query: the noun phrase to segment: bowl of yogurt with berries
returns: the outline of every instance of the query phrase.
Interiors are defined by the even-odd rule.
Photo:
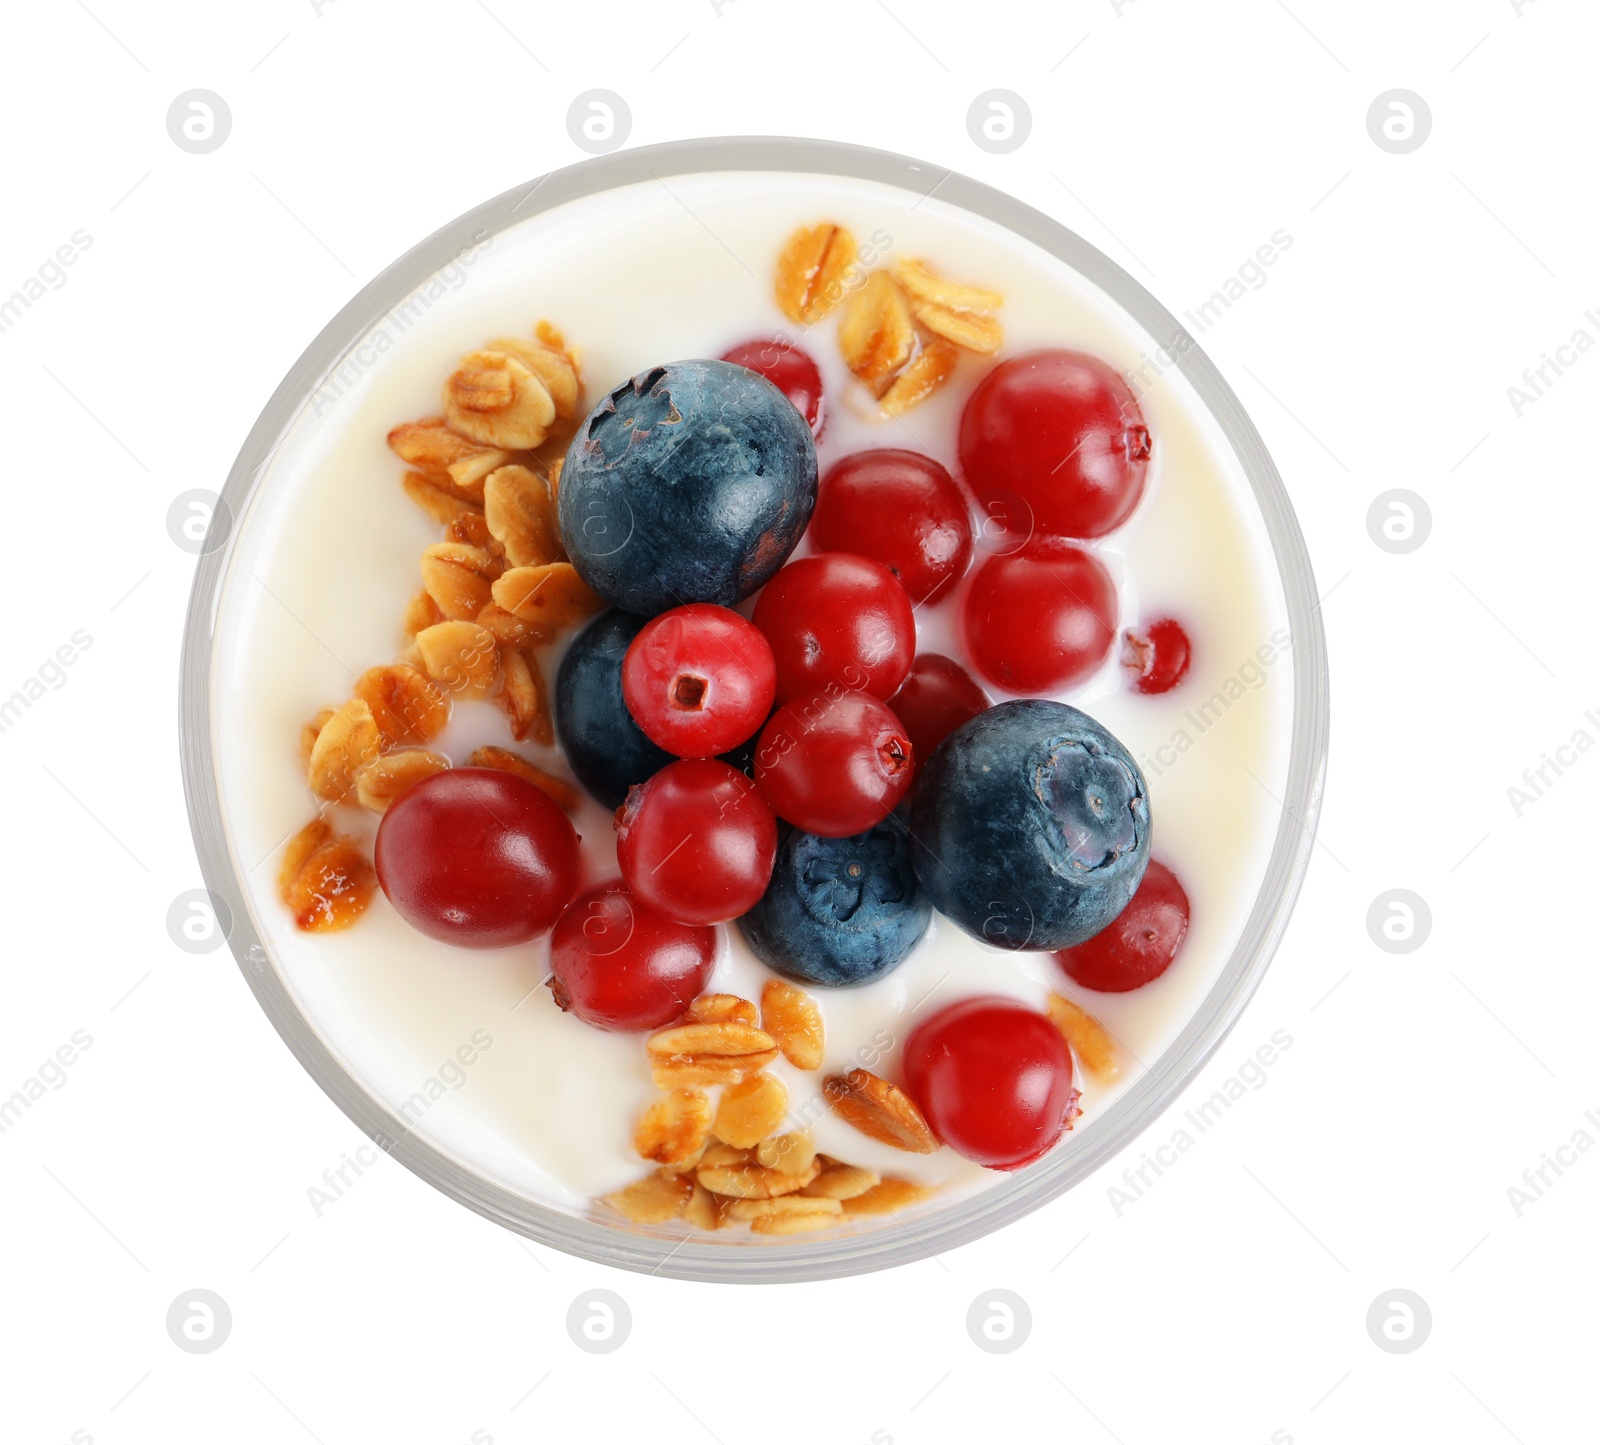
[[[875,151],[807,141],[673,143],[591,160],[484,204],[397,260],[329,323],[273,397],[238,457],[197,575],[185,645],[184,764],[198,855],[246,979],[284,1039],[333,1100],[390,1155],[468,1206],[552,1247],[631,1269],[742,1282],[828,1277],[925,1258],[1037,1208],[1115,1156],[1175,1098],[1243,1010],[1282,934],[1310,854],[1327,728],[1325,659],[1309,562],[1280,478],[1233,393],[1171,314],[1105,256],[1040,213],[943,169]]]

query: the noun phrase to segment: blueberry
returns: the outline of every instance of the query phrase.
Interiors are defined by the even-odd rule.
[[[602,805],[613,809],[622,805],[629,787],[646,780],[675,759],[648,739],[628,712],[622,694],[621,669],[626,650],[647,619],[613,609],[598,616],[573,640],[560,665],[555,688],[554,721],[559,740],[579,781]]]
[[[911,810],[915,869],[934,906],[979,940],[1004,949],[1055,950],[1082,943],[1111,923],[1134,895],[1149,859],[1151,819],[1146,783],[1124,746],[1087,714],[1055,701],[1028,700],[1003,703],[972,718],[945,739],[922,768]]]
[[[760,902],[738,922],[753,951],[774,970],[801,983],[828,986],[860,985],[882,976],[901,963],[927,930],[932,906],[917,881],[902,821],[892,818],[863,833],[851,837],[825,838],[787,827],[780,843],[770,885]]]
[[[558,510],[563,541],[575,569],[594,590],[615,606],[648,617],[687,602],[733,605],[762,587],[794,550],[810,518],[817,494],[817,461],[810,427],[792,403],[770,381],[743,367],[720,361],[690,360],[652,368],[612,391],[585,420],[568,449],[560,481]]]

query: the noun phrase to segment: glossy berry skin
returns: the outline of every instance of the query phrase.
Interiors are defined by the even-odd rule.
[[[751,618],[771,644],[777,672],[777,698],[781,702],[834,685],[887,699],[905,678],[915,655],[916,627],[910,598],[890,571],[880,563],[859,555],[829,551],[803,558],[784,567],[764,589]]]
[[[914,758],[925,761],[951,732],[990,706],[989,700],[980,687],[960,665],[942,654],[924,653],[916,656],[909,674],[897,692],[889,700],[889,707],[901,722],[912,741]]]
[[[459,768],[439,772],[408,787],[384,813],[376,836],[375,863],[381,888],[398,912],[417,930],[443,942],[470,948],[499,948],[525,943],[550,929],[580,883],[579,838],[562,809],[537,786],[515,775],[493,769]]]
[[[1043,350],[1016,357],[995,367],[968,399],[960,424],[959,453],[964,476],[983,510],[1005,516],[1009,528],[1037,537],[1096,539],[1128,519],[1143,492],[1152,443],[1137,400],[1121,375],[1094,356],[1066,350]]]
[[[956,1153],[992,1169],[1009,1170],[1028,1164],[1050,1149],[1079,1111],[1070,1054],[1060,1032],[1047,1017],[1009,998],[980,995],[952,1004],[917,1025],[907,1039],[902,1063],[906,1087],[936,1135]]]
[[[567,906],[552,932],[550,962],[552,995],[559,1007],[595,1027],[613,1032],[654,1029],[675,1020],[708,983],[715,963],[716,934],[713,928],[677,923],[635,897],[622,880],[614,879],[584,891]]]
[[[1012,693],[1033,694],[1069,688],[1093,674],[1110,654],[1116,635],[1117,593],[1109,573],[1092,554],[1068,544],[1034,544],[1016,553],[991,557],[978,570],[962,603],[963,638],[974,667],[990,682]]]
[[[1134,689],[1140,693],[1153,695],[1168,692],[1177,686],[1188,673],[1192,652],[1190,640],[1182,625],[1169,617],[1124,632],[1122,662],[1130,674]]]
[[[825,424],[823,382],[815,361],[804,350],[781,338],[768,338],[745,342],[726,353],[721,360],[756,371],[782,391],[806,420],[815,438],[820,438]]]
[[[563,544],[582,579],[609,603],[646,618],[691,601],[732,606],[765,584],[793,551],[809,521],[816,497],[817,463],[810,427],[780,390],[753,371],[721,361],[691,360],[653,368],[610,392],[582,424],[568,448],[560,481],[558,511]]]
[[[903,827],[888,819],[874,828],[846,838],[825,838],[793,828],[784,828],[771,881],[760,902],[738,921],[742,933],[759,958],[778,973],[806,985],[847,986],[876,981],[903,961],[925,933],[933,910],[915,875]]]
[[[580,783],[605,807],[613,810],[624,802],[629,788],[648,779],[674,759],[649,739],[629,712],[623,696],[622,668],[629,646],[645,624],[645,619],[613,609],[592,620],[571,643],[558,669],[554,700],[554,725],[561,746]]]
[[[849,837],[874,827],[890,814],[906,794],[913,774],[912,745],[902,726],[885,704],[863,692],[817,693],[788,702],[775,713],[762,732],[755,756],[756,782],[778,816],[801,830],[831,838]]]
[[[631,715],[651,741],[678,757],[707,757],[730,750],[756,735],[769,714],[774,701],[775,669],[771,648],[761,631],[734,611],[709,604],[689,604],[660,615],[646,623],[628,647],[622,670],[623,698]]]
[[[822,479],[811,527],[812,543],[821,551],[857,553],[881,562],[896,576],[914,604],[946,594],[970,564],[974,546],[968,503],[946,468],[931,457],[899,448],[858,452],[837,462]]]
[[[1022,700],[996,704],[953,732],[924,764],[910,811],[915,867],[935,907],[980,941],[1003,949],[1051,951],[1081,944],[1109,925],[1133,897],[1149,858],[1151,817],[1146,783],[1129,753],[1109,732],[1080,710],[1048,700]]]
[[[1111,924],[1088,940],[1054,955],[1068,976],[1084,987],[1103,992],[1127,992],[1141,987],[1162,975],[1174,961],[1187,935],[1190,916],[1189,900],[1177,877],[1161,862],[1151,861],[1133,898]]]
[[[751,779],[717,759],[676,761],[631,791],[616,820],[618,859],[622,874],[635,896],[679,923],[706,925],[730,921],[754,907],[769,883],[777,844],[777,825],[771,809]]]

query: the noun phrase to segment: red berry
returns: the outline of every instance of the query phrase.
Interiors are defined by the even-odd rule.
[[[849,837],[873,827],[891,813],[908,790],[913,770],[911,741],[897,718],[883,702],[863,692],[816,693],[787,703],[768,721],[755,751],[756,780],[777,815],[804,831],[824,837]]]
[[[979,673],[1012,693],[1033,694],[1063,689],[1083,680],[1105,662],[1116,636],[1117,594],[1111,578],[1100,562],[1088,552],[1070,545],[1035,543],[1017,554],[991,557],[978,570],[963,602],[963,625],[968,652]]]
[[[658,746],[679,757],[706,757],[727,751],[754,735],[768,716],[774,700],[775,670],[771,648],[758,628],[728,608],[696,602],[672,609],[650,620],[628,646],[622,669],[622,691],[627,708],[646,736]]]
[[[721,359],[757,372],[778,387],[805,417],[815,437],[820,437],[824,426],[823,405],[824,396],[822,380],[816,364],[806,352],[781,337],[748,341],[731,349]]]
[[[642,784],[633,786],[617,815],[618,861],[624,878],[637,897],[679,923],[707,925],[731,920],[748,911],[761,897],[769,881],[776,852],[777,829],[771,808],[750,778],[720,760],[704,759],[673,762]]]
[[[972,393],[962,415],[958,452],[965,477],[985,512],[1004,517],[1010,530],[1027,529],[1026,535],[1094,539],[1116,528],[1130,516],[1143,490],[1152,443],[1137,400],[1120,374],[1094,356],[1065,350],[1045,350],[1022,355],[998,365]]]
[[[809,530],[818,550],[856,553],[870,557],[890,568],[915,604],[947,591],[969,566],[973,545],[969,506],[947,469],[932,458],[908,450],[884,449],[860,452],[836,462],[823,479]]]
[[[525,943],[550,928],[580,883],[579,838],[564,812],[546,793],[521,777],[493,769],[459,768],[439,772],[408,787],[383,815],[376,836],[375,863],[380,885],[393,906],[413,927],[434,938],[463,947],[494,948]]]
[[[914,757],[924,763],[945,737],[991,705],[984,692],[965,670],[950,658],[936,653],[918,654],[905,681],[889,701],[889,706],[912,741]]]
[[[771,644],[776,666],[777,699],[781,702],[833,685],[887,699],[908,674],[915,652],[916,628],[910,597],[889,570],[880,563],[858,555],[830,551],[789,563],[764,587],[751,619]]]
[[[614,879],[586,890],[569,904],[557,922],[551,937],[551,987],[557,1006],[598,1028],[615,1031],[646,1030],[672,1022],[706,986],[714,966],[716,935],[712,927],[678,924],[635,897],[622,880]]]
[[[1130,629],[1124,632],[1122,662],[1132,675],[1132,685],[1139,693],[1160,694],[1175,688],[1186,675],[1191,661],[1191,642],[1184,628],[1173,619],[1164,618],[1148,624],[1140,631]]]
[[[1048,1150],[1079,1111],[1070,1055],[1060,1032],[1047,1017],[1009,998],[980,995],[953,1003],[916,1026],[906,1040],[903,1067],[907,1089],[937,1136],[954,1151],[987,1167],[1008,1170],[1027,1164]]]
[[[1132,899],[1108,927],[1085,942],[1054,954],[1068,976],[1086,988],[1104,992],[1128,992],[1160,977],[1172,963],[1186,938],[1190,916],[1189,899],[1175,875],[1162,863],[1151,860]]]

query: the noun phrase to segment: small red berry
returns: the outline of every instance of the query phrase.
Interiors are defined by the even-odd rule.
[[[761,631],[732,610],[703,602],[673,608],[648,622],[629,645],[622,667],[622,690],[628,710],[649,740],[678,757],[706,757],[725,752],[754,735],[768,716],[774,700],[775,668],[770,646]]]
[[[1011,998],[980,995],[950,1005],[917,1025],[906,1040],[903,1065],[906,1087],[937,1136],[954,1151],[987,1167],[1009,1171],[1033,1161],[1052,1147],[1079,1111],[1070,1054],[1060,1033],[1050,1019]]]
[[[833,685],[887,699],[908,674],[915,652],[916,626],[910,598],[891,572],[880,563],[859,555],[828,551],[789,563],[768,583],[757,602],[752,619],[770,643],[776,664],[777,698],[780,703]]]
[[[1122,662],[1132,675],[1132,686],[1144,695],[1165,693],[1178,685],[1188,672],[1191,659],[1191,643],[1185,629],[1173,619],[1164,618],[1145,625],[1141,631],[1129,629],[1124,632]]]
[[[579,839],[566,815],[547,794],[523,778],[494,769],[460,768],[439,772],[408,787],[384,813],[375,838],[375,867],[384,894],[407,922],[426,935],[461,947],[496,948],[525,943],[549,929],[580,884]]]
[[[818,693],[790,701],[773,715],[761,735],[755,757],[756,781],[778,816],[806,832],[825,837],[849,837],[873,827],[891,813],[905,795],[913,775],[913,746],[901,723],[884,703],[863,692]]]
[[[820,437],[825,424],[823,383],[815,362],[806,352],[783,338],[769,338],[745,342],[728,351],[721,359],[757,372],[778,387],[805,417],[815,437]]]
[[[809,531],[818,550],[856,553],[870,557],[890,568],[915,604],[946,593],[969,566],[974,545],[968,503],[947,469],[933,458],[908,450],[879,449],[856,453],[837,462],[823,478]]]
[[[947,735],[990,706],[989,699],[966,671],[950,658],[936,653],[917,654],[905,682],[889,701],[889,707],[902,724],[911,739],[915,758],[924,764]]]
[[[598,1029],[621,1031],[653,1029],[674,1020],[707,985],[715,962],[716,932],[710,927],[676,923],[635,896],[621,879],[614,879],[586,890],[567,906],[552,932],[550,959],[552,993],[558,1006]]]
[[[1178,954],[1188,931],[1190,908],[1188,897],[1171,869],[1152,859],[1132,899],[1109,926],[1087,941],[1054,955],[1067,975],[1084,987],[1102,992],[1129,992],[1163,975]]]
[[[1008,530],[1023,529],[1028,536],[1096,538],[1116,528],[1130,516],[1142,493],[1152,447],[1137,399],[1121,375],[1095,356],[1066,350],[1044,350],[1018,356],[995,367],[968,399],[960,425],[959,454],[965,477],[985,514],[1002,513]]]
[[[1068,688],[1092,674],[1108,657],[1116,635],[1117,593],[1109,573],[1095,557],[1074,545],[1034,543],[1019,553],[992,557],[978,570],[963,602],[963,624],[967,650],[977,670],[993,683],[1015,694],[1038,694]]]
[[[753,907],[768,886],[776,852],[777,830],[771,807],[751,779],[720,760],[700,759],[673,762],[642,784],[632,786],[616,820],[619,867],[634,895],[678,923],[706,925],[733,920]]]

